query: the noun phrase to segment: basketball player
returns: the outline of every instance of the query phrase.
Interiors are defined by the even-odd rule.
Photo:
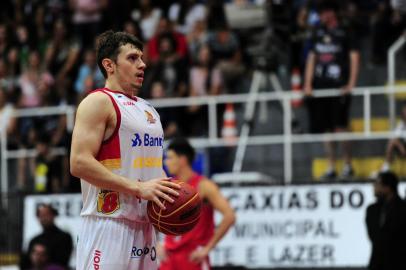
[[[203,205],[199,221],[193,229],[187,233],[181,236],[166,236],[163,246],[159,246],[159,253],[161,261],[160,270],[197,270],[210,269],[209,258],[209,253],[223,237],[235,221],[235,215],[233,210],[226,199],[220,192],[216,184],[193,171],[191,165],[194,159],[194,150],[188,142],[184,139],[174,139],[168,147],[167,156],[165,163],[170,173],[180,180],[188,183],[197,189],[203,201]],[[223,217],[221,222],[215,230],[213,210],[218,210]]]
[[[81,232],[78,237],[76,270],[101,269],[106,270],[157,269],[155,244],[156,234],[146,215],[147,200],[152,200],[164,209],[161,199],[174,202],[167,194],[178,196],[179,185],[169,182],[162,169],[163,132],[159,116],[153,107],[146,101],[135,96],[142,85],[145,65],[142,59],[142,45],[140,41],[127,33],[108,31],[99,36],[96,51],[98,64],[106,80],[105,88],[93,91],[79,104],[73,134],[70,160],[71,164],[71,173],[81,179],[83,206],[81,213],[83,218]]]

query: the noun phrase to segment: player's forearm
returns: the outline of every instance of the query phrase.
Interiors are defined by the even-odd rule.
[[[207,250],[210,251],[212,250],[223,237],[235,222],[236,220],[234,213],[230,213],[225,215],[224,215],[222,220],[215,231],[215,233],[206,246]]]
[[[348,84],[352,87],[353,87],[356,85],[357,77],[358,79],[360,57],[358,52],[356,51],[352,51],[350,54],[350,76]]]
[[[93,157],[83,157],[80,155],[71,155],[71,174],[88,182],[93,185],[104,189],[116,191],[126,193],[138,193],[138,186],[136,181],[131,181],[128,179],[115,174],[109,170],[105,167]]]

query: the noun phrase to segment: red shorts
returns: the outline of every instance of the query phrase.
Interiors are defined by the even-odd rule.
[[[189,258],[191,252],[188,250],[186,251],[168,252],[166,261],[161,261],[159,268],[159,270],[210,270],[211,268],[209,263],[209,259],[208,257],[204,259],[201,263],[197,264],[193,262],[190,261]]]

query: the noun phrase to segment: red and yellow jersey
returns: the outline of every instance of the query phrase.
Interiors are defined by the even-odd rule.
[[[165,236],[165,240],[164,244],[166,250],[170,251],[187,250],[192,251],[199,246],[205,246],[213,236],[215,227],[214,222],[214,212],[213,208],[209,202],[203,200],[203,203],[199,220],[195,227],[190,231],[180,236]],[[203,178],[203,176],[196,174],[191,177],[191,179],[187,182],[197,190],[200,182]]]
[[[90,93],[101,92],[109,96],[114,106],[117,118],[117,122],[116,127],[112,136],[103,142],[96,158],[102,164],[117,175],[121,175],[134,181],[145,181],[163,176],[162,162],[164,137],[159,115],[153,107],[146,101],[137,97],[131,97],[121,92],[103,88],[94,91]],[[139,222],[148,222],[146,212],[147,201],[138,199],[134,196],[113,191],[105,190],[93,185],[83,179],[81,181],[83,204],[81,215],[106,216],[113,218],[123,218]]]

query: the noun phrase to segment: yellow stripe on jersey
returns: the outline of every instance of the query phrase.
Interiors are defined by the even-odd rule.
[[[120,169],[121,167],[121,159],[119,158],[117,159],[108,159],[100,161],[105,167],[111,170],[116,169]]]
[[[163,164],[162,161],[162,157],[139,157],[133,160],[133,167],[137,169],[146,168],[157,168],[161,167],[161,169]]]

